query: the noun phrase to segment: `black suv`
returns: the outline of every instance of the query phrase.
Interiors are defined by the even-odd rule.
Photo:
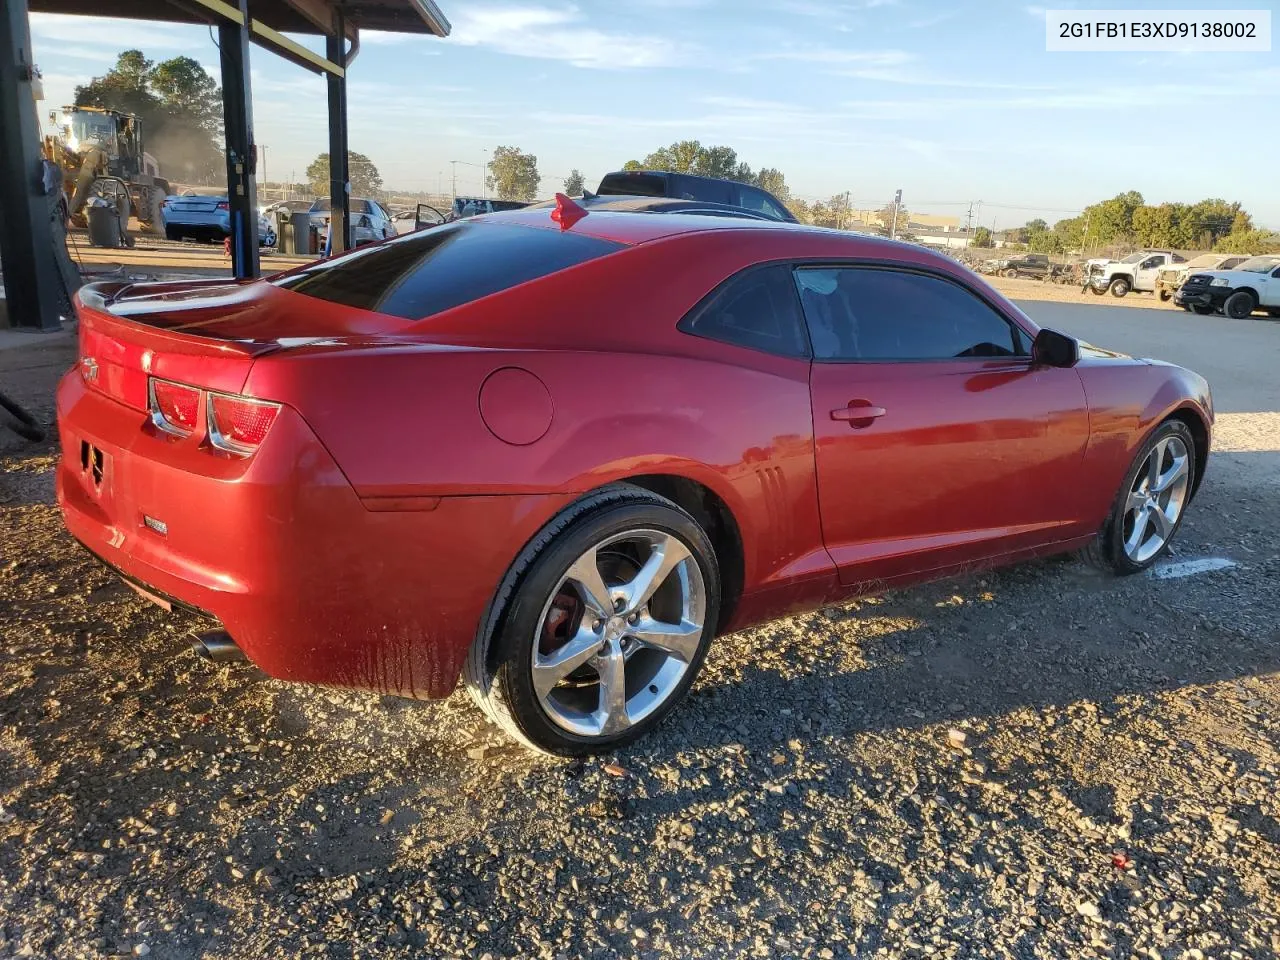
[[[661,197],[698,201],[741,208],[770,219],[787,222],[796,222],[794,215],[776,198],[763,189],[734,181],[666,171],[635,170],[614,172],[604,175],[596,194],[606,196],[628,196]]]

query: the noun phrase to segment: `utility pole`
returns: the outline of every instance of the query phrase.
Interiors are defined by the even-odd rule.
[[[456,170],[457,160],[451,160],[452,195],[455,200],[457,196],[456,185]]]
[[[893,205],[892,223],[890,233],[890,240],[896,239],[896,234],[899,211],[901,205],[902,191],[900,187],[896,192]]]
[[[267,154],[267,145],[258,145],[258,148],[261,152],[262,183],[265,193],[268,183],[266,162]]]

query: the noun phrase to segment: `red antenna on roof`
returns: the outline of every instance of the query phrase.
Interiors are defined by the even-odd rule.
[[[584,217],[588,215],[588,210],[562,192],[555,195],[556,204],[550,218],[561,225],[562,230],[567,230]]]

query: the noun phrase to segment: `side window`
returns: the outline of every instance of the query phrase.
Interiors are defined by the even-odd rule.
[[[1280,279],[1280,267],[1272,272],[1272,277]]]
[[[808,350],[791,267],[787,265],[774,265],[749,270],[729,280],[679,322],[678,329],[691,334],[787,357],[807,357]]]
[[[728,182],[675,174],[670,177],[671,187],[668,195],[680,199],[688,199],[734,205],[734,185]]]
[[[1163,265],[1165,261],[1163,256],[1157,255],[1158,256],[1151,257],[1141,263],[1139,269],[1152,269]]]
[[[749,210],[780,220],[786,219],[784,211],[763,191],[753,187],[742,185],[739,189],[740,200],[739,205]]]
[[[1183,257],[1180,255],[1175,253],[1171,255],[1171,259],[1173,263],[1183,263],[1187,262],[1185,257]]]
[[[1028,338],[994,309],[957,283],[930,275],[894,269],[863,267],[807,268],[796,271],[796,281],[815,359],[851,361],[899,361],[1026,356],[1029,352]]]

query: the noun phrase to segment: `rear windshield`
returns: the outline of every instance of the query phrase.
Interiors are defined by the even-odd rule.
[[[323,300],[409,319],[421,319],[477,299],[568,268],[621,249],[621,244],[569,232],[504,224],[464,221],[415,232],[268,281],[275,285]]]
[[[625,195],[662,197],[666,196],[667,181],[664,176],[648,173],[618,173],[605,175],[597,191],[597,195]]]

